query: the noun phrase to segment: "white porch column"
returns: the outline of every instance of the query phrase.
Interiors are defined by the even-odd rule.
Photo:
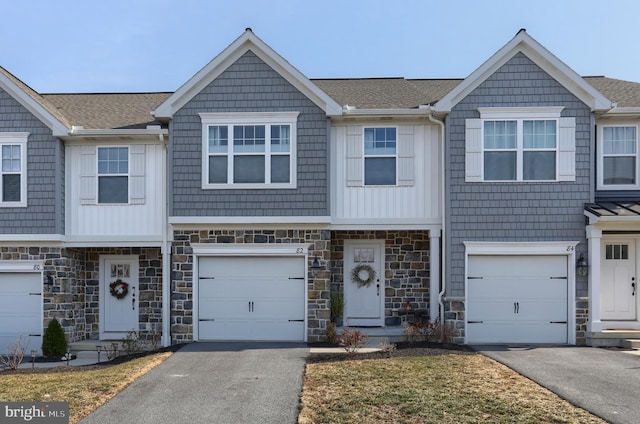
[[[601,298],[601,246],[602,230],[589,225],[586,228],[586,236],[588,240],[588,245],[589,253],[588,257],[589,265],[588,287],[589,293],[589,307],[587,331],[594,332],[602,331],[601,312],[600,308]]]
[[[441,230],[430,230],[429,236],[430,238],[430,301],[430,319],[433,323],[439,316],[439,306],[440,278],[440,246]]]

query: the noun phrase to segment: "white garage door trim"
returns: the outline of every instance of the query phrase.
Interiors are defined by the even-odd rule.
[[[25,274],[33,274],[35,279],[37,277],[39,283],[37,289],[28,295],[38,296],[39,298],[38,320],[39,324],[37,330],[30,332],[33,336],[29,338],[30,343],[27,349],[27,354],[34,349],[41,353],[41,346],[43,330],[42,324],[43,322],[43,284],[42,286],[43,270],[44,266],[42,261],[0,261],[0,274],[16,273]]]
[[[193,273],[193,337],[195,342],[200,340],[198,324],[199,310],[199,286],[198,282],[199,272],[198,262],[200,257],[225,257],[223,256],[234,257],[238,256],[249,257],[253,256],[258,257],[298,257],[304,260],[304,306],[303,341],[307,342],[308,324],[308,282],[306,277],[308,274],[308,247],[304,244],[297,244],[277,245],[255,244],[217,245],[211,244],[195,243],[191,245],[192,247],[194,256]]]
[[[575,241],[569,241],[567,242],[540,242],[530,243],[508,242],[464,242],[465,248],[465,303],[468,304],[467,293],[468,295],[468,277],[467,273],[469,268],[468,264],[469,256],[478,255],[503,255],[507,256],[522,255],[565,256],[568,264],[567,287],[567,344],[575,344],[576,340],[575,309],[575,274],[573,265],[576,261],[575,248],[579,242]],[[465,318],[465,343],[467,343],[468,327],[467,321]]]

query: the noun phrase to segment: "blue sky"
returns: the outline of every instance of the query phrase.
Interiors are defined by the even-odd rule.
[[[640,82],[640,0],[537,0],[533,1],[503,0],[360,0],[210,0],[54,0],[5,0],[2,7],[3,23],[0,28],[0,65],[39,92],[115,92],[174,91],[249,27],[262,39],[309,78],[361,77],[464,78],[507,42],[522,28],[581,75],[601,75]]]

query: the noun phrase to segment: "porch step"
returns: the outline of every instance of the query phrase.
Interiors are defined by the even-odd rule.
[[[93,352],[97,355],[98,348],[96,347],[100,346],[100,351],[105,352],[110,349],[112,349],[112,343],[116,343],[118,350],[122,350],[122,345],[121,340],[106,341],[90,340],[83,341],[70,343],[68,345],[70,352],[76,354],[80,352]]]
[[[594,347],[623,347],[632,348],[627,346],[623,343],[627,340],[631,340],[640,341],[640,330],[619,329],[619,330],[614,329],[612,330],[604,330],[600,332],[587,332],[585,335],[587,345]],[[639,344],[638,348],[640,348]]]
[[[621,346],[625,348],[632,349],[640,349],[640,339],[625,339],[621,341]]]
[[[343,330],[347,328],[353,331],[358,330],[362,333],[368,336],[366,347],[369,348],[380,348],[382,344],[391,344],[401,342],[405,340],[403,327],[395,326],[391,327],[338,327],[336,330],[338,335],[341,336]]]

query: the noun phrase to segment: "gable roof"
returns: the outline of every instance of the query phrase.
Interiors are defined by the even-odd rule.
[[[70,126],[62,114],[39,94],[34,90],[5,69],[0,66],[0,88],[6,92],[48,127],[51,129],[54,136],[63,135],[67,133]]]
[[[517,53],[521,52],[593,110],[609,110],[612,106],[612,102],[588,83],[570,68],[529,35],[526,30],[521,29],[512,40],[500,49],[472,73],[460,84],[436,103],[435,108],[437,112],[449,112],[455,105],[469,94]]]
[[[172,115],[214,80],[232,64],[248,51],[252,52],[311,100],[329,115],[341,115],[341,107],[330,97],[316,86],[305,76],[254,34],[251,29],[247,28],[244,33],[183,85],[152,112],[157,119],[171,119]]]

